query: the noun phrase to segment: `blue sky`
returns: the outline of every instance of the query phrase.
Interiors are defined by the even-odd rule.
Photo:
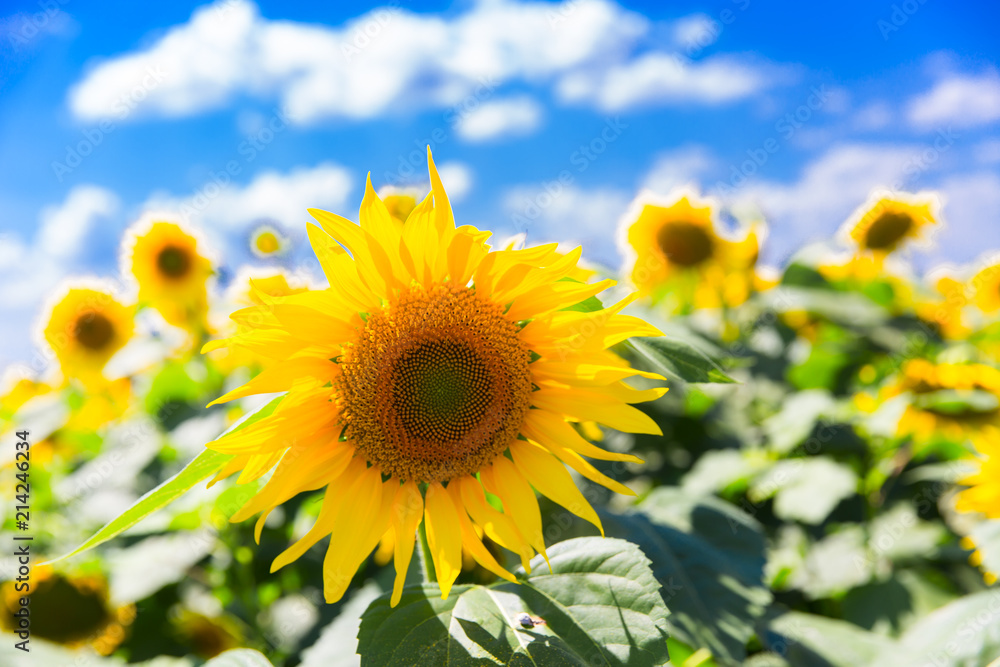
[[[230,272],[248,261],[246,234],[264,218],[279,225],[301,243],[309,205],[355,216],[368,169],[376,186],[420,184],[425,170],[417,148],[431,142],[461,221],[506,234],[525,232],[529,241],[578,241],[593,260],[618,266],[615,227],[633,199],[644,189],[664,195],[683,184],[720,197],[735,220],[763,215],[771,228],[763,258],[780,266],[798,246],[832,236],[845,218],[877,188],[938,191],[948,228],[915,261],[920,268],[979,261],[985,251],[1000,247],[1000,140],[999,7],[993,3],[921,2],[766,3],[761,0],[667,3],[622,3],[576,0],[559,3],[478,2],[444,3],[392,2],[386,5],[229,0],[213,4],[46,1],[4,3],[0,25],[0,316],[4,318],[0,365],[30,358],[30,330],[48,293],[67,276],[116,274],[118,241],[124,228],[151,210],[172,212],[201,227]]]

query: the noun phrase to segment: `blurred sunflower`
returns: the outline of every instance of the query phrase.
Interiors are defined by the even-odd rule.
[[[635,457],[603,451],[579,436],[569,422],[590,419],[623,431],[660,434],[657,423],[629,404],[657,399],[666,389],[634,390],[621,380],[631,376],[660,377],[635,370],[605,348],[631,337],[661,335],[651,324],[619,313],[629,299],[592,313],[562,310],[607,289],[614,281],[585,284],[570,280],[581,252],[559,253],[555,245],[496,251],[484,243],[489,234],[468,226],[456,228],[450,204],[428,150],[431,191],[400,226],[368,182],[358,225],[329,212],[310,210],[323,229],[309,225],[309,236],[331,287],[281,298],[257,292],[262,304],[232,313],[243,332],[204,347],[243,346],[275,361],[247,384],[221,397],[216,403],[262,392],[288,392],[269,416],[208,444],[212,450],[235,455],[213,481],[242,470],[238,482],[251,481],[276,467],[266,485],[232,517],[237,522],[259,513],[258,534],[269,511],[300,492],[327,487],[319,516],[309,532],[273,561],[272,572],[293,561],[326,535],[333,535],[323,564],[326,601],[340,600],[360,564],[392,530],[396,576],[391,604],[397,605],[421,521],[442,595],[446,598],[462,567],[463,547],[486,570],[511,581],[516,581],[484,545],[477,530],[519,556],[526,567],[535,551],[546,554],[540,512],[532,487],[600,528],[600,520],[563,465],[620,493],[632,493],[581,458],[638,461]]]
[[[925,229],[937,224],[936,200],[928,195],[877,195],[873,200],[858,209],[845,225],[849,236],[857,245],[860,251],[872,253],[876,258],[883,258],[897,249],[906,241],[922,238]]]
[[[271,225],[264,224],[258,227],[251,233],[250,242],[250,247],[253,254],[259,258],[266,258],[279,256],[287,252],[289,245],[289,240],[276,228]]]
[[[199,239],[176,223],[156,221],[149,224],[140,223],[126,234],[125,255],[129,264],[129,270],[138,282],[140,302],[149,304],[161,313],[168,323],[199,333],[204,332],[207,309],[207,280],[213,271],[211,261],[199,252]]]
[[[388,212],[392,219],[401,225],[404,223],[417,204],[418,197],[416,191],[405,189],[399,189],[391,188],[385,190],[381,196]]]
[[[898,434],[912,436],[917,444],[926,444],[939,435],[957,441],[969,439],[978,445],[985,427],[1000,425],[1000,370],[983,364],[935,364],[927,360],[915,359],[903,364],[899,379],[882,390],[883,399],[906,393],[911,394],[912,400],[899,421]]]
[[[190,610],[184,609],[171,616],[172,632],[183,645],[190,647],[195,655],[208,660],[228,650],[243,646],[245,641],[242,631],[234,620],[221,616],[212,618]]]
[[[976,442],[978,456],[975,460],[979,470],[960,481],[962,485],[969,487],[959,493],[956,503],[956,509],[965,512],[978,512],[990,519],[1000,519],[1000,428],[992,426],[985,426]]]
[[[710,202],[701,200],[692,195],[683,195],[667,206],[638,202],[639,212],[625,217],[624,236],[634,258],[626,271],[630,272],[632,282],[643,296],[650,296],[656,303],[669,294],[679,299],[681,307],[712,308],[738,305],[745,302],[755,285],[754,266],[757,260],[760,246],[757,229],[750,229],[742,240],[732,241],[717,235],[713,221],[713,208]]]
[[[983,313],[992,314],[1000,310],[1000,264],[994,264],[979,271],[971,280],[971,286],[973,294],[973,302]]]
[[[103,369],[112,356],[128,342],[133,334],[133,320],[134,308],[123,304],[109,292],[87,287],[70,288],[52,307],[43,331],[44,338],[53,351],[58,360],[65,379],[75,378],[89,385],[103,378]]]
[[[4,584],[2,597],[6,610],[0,617],[0,623],[7,631],[16,631],[18,619],[12,614],[20,608],[20,597],[28,597],[30,612],[30,630],[33,636],[73,648],[89,645],[102,655],[110,655],[125,638],[125,631],[135,618],[135,608],[132,604],[116,608],[110,601],[107,581],[102,575],[87,575],[73,576],[56,572],[49,566],[36,566],[31,575],[29,591],[18,591],[13,580]]]
[[[966,293],[966,287],[965,283],[951,276],[943,275],[934,280],[934,298],[916,298],[914,309],[918,316],[925,321],[934,324],[942,337],[948,340],[959,340],[966,339],[971,331],[968,325],[964,322],[963,311],[969,302]]]

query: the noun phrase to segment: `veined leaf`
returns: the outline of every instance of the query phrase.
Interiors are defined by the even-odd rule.
[[[74,550],[49,562],[54,562],[75,556],[115,537],[136,524],[144,518],[174,501],[194,486],[217,472],[233,456],[205,449],[178,473],[141,497],[130,507],[107,524]],[[283,396],[276,398],[248,416],[225,432],[229,433],[244,428],[271,414]]]
[[[892,648],[893,641],[847,622],[800,612],[788,612],[775,617],[764,624],[760,635],[765,646],[797,667],[883,667],[889,663],[874,660],[884,651]],[[911,665],[924,664],[918,661],[905,664]]]
[[[626,343],[640,357],[648,362],[654,370],[668,376],[692,383],[736,383],[736,381],[725,372],[717,362],[693,345],[681,340],[664,336],[656,338],[646,338],[638,337],[629,339]]]
[[[637,546],[620,539],[574,538],[553,545],[548,551],[552,572],[541,557],[534,559],[530,576],[519,572],[520,584],[505,582],[489,586],[454,586],[448,599],[442,601],[436,583],[406,588],[398,607],[391,609],[388,594],[373,602],[362,618],[358,649],[365,667],[407,667],[418,664],[452,667],[500,665],[526,667],[541,665],[640,667],[668,665],[665,624],[668,613],[647,559]]]
[[[745,657],[745,644],[754,633],[756,619],[763,615],[772,597],[763,582],[765,558],[765,539],[760,525],[746,513],[726,502],[712,497],[694,497],[682,489],[662,487],[655,490],[627,514],[601,513],[606,535],[628,539],[637,544],[652,561],[653,574],[662,586],[661,593],[671,613],[666,622],[670,635],[694,648],[707,648],[719,665],[739,665]]]

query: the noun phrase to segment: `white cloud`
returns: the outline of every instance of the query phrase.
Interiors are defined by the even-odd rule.
[[[696,103],[716,105],[748,97],[765,89],[774,83],[775,76],[768,75],[759,69],[731,58],[718,56],[700,61],[689,61],[678,55],[653,51],[628,62],[604,68],[567,74],[559,83],[557,93],[566,102],[591,102],[604,111],[613,112],[637,105],[656,103]]]
[[[141,104],[146,111],[169,116],[186,115],[221,106],[238,92],[259,96],[278,95],[292,117],[305,123],[326,116],[368,117],[400,107],[404,100],[430,100],[440,106],[453,104],[486,80],[539,79],[594,60],[600,54],[620,52],[648,28],[646,19],[605,0],[568,0],[564,4],[497,2],[480,3],[451,20],[392,8],[376,9],[338,28],[260,18],[256,6],[246,0],[226,0],[197,10],[186,24],[174,27],[147,48],[104,61],[87,74],[71,92],[70,105],[74,113],[85,120],[119,116],[120,104],[150,71],[162,73],[162,81],[150,90]]]
[[[940,188],[945,200],[944,212],[948,225],[948,232],[937,235],[936,240],[940,248],[938,255],[953,259],[971,259],[978,256],[986,249],[1000,248],[1000,175],[989,170],[950,176],[943,181]]]
[[[585,256],[612,265],[617,264],[618,258],[613,240],[618,220],[628,206],[630,198],[628,193],[614,188],[599,188],[585,189],[572,184],[563,186],[553,182],[548,188],[536,186],[519,186],[508,191],[503,198],[503,207],[513,222],[516,233],[525,232],[531,243],[556,241],[583,245]]]
[[[487,102],[466,113],[456,122],[455,129],[460,137],[471,142],[480,142],[505,136],[522,136],[530,133],[539,126],[543,112],[541,106],[527,95],[513,98]]]
[[[706,15],[698,13],[678,19],[672,26],[673,38],[680,48],[690,52],[705,48],[716,41],[720,33],[720,28],[719,24]]]
[[[893,115],[891,107],[887,103],[879,101],[871,103],[860,109],[853,115],[852,122],[854,128],[859,130],[866,131],[882,130],[888,126],[893,120]]]
[[[731,193],[724,189],[725,198],[741,210],[758,208],[772,228],[771,259],[777,259],[806,242],[830,238],[855,208],[864,202],[873,190],[892,187],[905,181],[906,170],[921,149],[892,145],[847,144],[833,147],[803,168],[798,180],[788,183],[769,181],[750,182]]]
[[[438,166],[439,175],[448,195],[450,201],[457,202],[463,199],[471,189],[473,185],[473,173],[470,167],[463,163],[455,161],[450,161],[442,164]]]
[[[989,124],[1000,120],[1000,76],[994,70],[979,76],[961,75],[948,75],[937,83],[931,90],[911,100],[907,109],[908,120],[916,128],[926,130],[951,125],[958,127],[973,127]]]
[[[278,100],[294,123],[308,123],[327,117],[368,118],[405,109],[452,107],[484,87],[490,90],[514,81],[540,87],[557,80],[567,99],[592,101],[603,108],[619,109],[634,103],[681,100],[715,104],[747,96],[762,88],[767,78],[752,65],[721,57],[671,68],[669,54],[649,53],[634,58],[630,55],[647,39],[651,25],[646,18],[607,0],[565,0],[561,3],[498,0],[476,3],[458,15],[418,14],[395,7],[378,8],[338,27],[265,19],[249,0],[223,0],[195,11],[188,22],[171,28],[146,47],[110,58],[92,68],[70,91],[69,107],[80,119],[127,118],[134,107],[148,115],[185,116],[224,106],[239,95]],[[678,38],[689,41],[705,28],[704,18],[687,18],[676,25]]]
[[[74,187],[62,204],[45,208],[42,212],[37,242],[39,249],[45,253],[58,258],[70,258],[79,251],[97,219],[110,216],[118,210],[119,200],[112,192],[100,187],[88,185]]]
[[[689,185],[697,185],[698,181],[706,176],[717,165],[717,161],[705,147],[696,145],[679,148],[675,150],[660,154],[645,177],[642,188],[650,190],[658,194],[665,195],[677,188]]]
[[[260,173],[244,187],[232,185],[221,187],[213,181],[209,181],[195,192],[183,197],[159,194],[150,198],[142,207],[146,210],[155,210],[178,215],[183,221],[194,223],[214,232],[243,229],[262,219],[271,219],[291,228],[297,228],[310,219],[307,208],[320,208],[343,214],[352,185],[350,174],[343,167],[330,163],[324,163],[311,168],[300,167],[287,173],[269,170]]]
[[[0,327],[0,367],[14,359],[28,359],[31,355],[30,329],[45,298],[72,270],[96,224],[112,215],[119,207],[119,200],[112,192],[93,185],[81,185],[73,188],[61,204],[47,208],[41,213],[36,237],[29,242],[9,233],[0,234],[0,318],[5,322],[17,322],[17,325]]]

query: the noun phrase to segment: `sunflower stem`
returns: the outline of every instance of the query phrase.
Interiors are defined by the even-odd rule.
[[[418,557],[425,582],[432,583],[437,582],[436,575],[428,541],[427,540],[425,523],[421,522],[418,529],[420,548]]]

